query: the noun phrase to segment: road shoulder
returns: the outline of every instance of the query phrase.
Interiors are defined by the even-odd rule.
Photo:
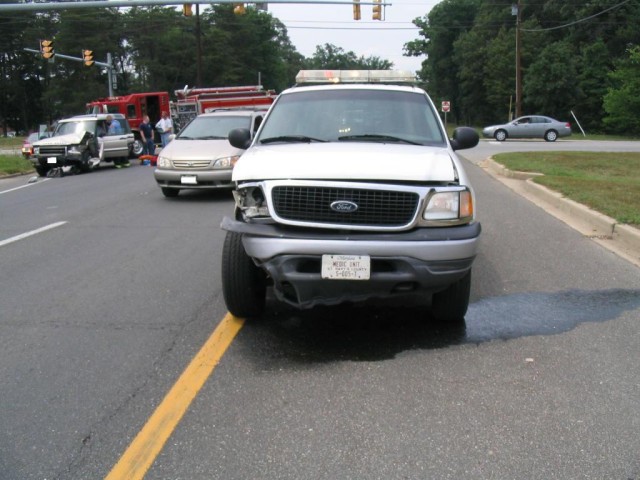
[[[537,184],[531,179],[541,174],[511,171],[491,158],[487,158],[478,165],[492,176],[519,194],[592,240],[630,262],[640,267],[640,230],[628,225],[621,224],[609,217],[571,200],[558,193],[543,186]]]

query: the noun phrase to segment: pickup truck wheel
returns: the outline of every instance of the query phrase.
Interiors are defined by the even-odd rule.
[[[432,315],[439,321],[454,322],[463,320],[468,308],[471,282],[471,269],[466,275],[443,291],[434,294],[432,298]]]
[[[140,139],[135,139],[132,145],[131,145],[129,157],[134,159],[139,157],[143,153],[144,149],[144,145]]]
[[[91,156],[89,150],[86,150],[82,156],[79,166],[80,171],[84,173],[87,173],[92,171],[95,167],[94,163],[91,162],[90,159]]]
[[[259,316],[264,310],[266,298],[266,277],[263,271],[256,266],[244,250],[241,233],[227,232],[222,250],[222,287],[224,300],[229,311],[234,316],[242,318]]]
[[[162,192],[164,196],[170,198],[177,197],[179,193],[179,189],[171,188],[161,187]]]
[[[35,169],[39,176],[44,177],[46,177],[50,169],[51,168],[47,165],[37,165],[36,164]]]

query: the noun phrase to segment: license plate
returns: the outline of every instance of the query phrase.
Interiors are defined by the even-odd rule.
[[[182,184],[195,185],[197,184],[197,177],[193,175],[183,175],[181,178],[181,182]]]
[[[47,163],[52,164],[56,164],[57,162],[57,158],[55,157],[48,157],[47,159]]]
[[[323,279],[350,280],[370,280],[370,257],[366,255],[322,255],[322,269],[321,273]]]

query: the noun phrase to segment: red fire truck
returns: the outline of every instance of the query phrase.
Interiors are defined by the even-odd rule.
[[[209,112],[218,109],[244,108],[251,107],[268,107],[276,98],[275,90],[266,90],[261,86],[216,87],[210,88],[185,88],[174,92],[176,101],[171,101],[168,92],[153,92],[137,93],[121,96],[103,98],[87,103],[87,113],[123,113],[128,120],[135,137],[132,153],[137,156],[142,152],[142,145],[139,128],[143,115],[149,115],[151,124],[154,125],[160,120],[162,112],[170,113],[174,123],[174,128],[176,132],[198,114]]]

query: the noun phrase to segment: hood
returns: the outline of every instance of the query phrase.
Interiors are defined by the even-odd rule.
[[[33,143],[33,146],[38,146],[49,145],[47,146],[56,145],[69,145],[80,144],[82,140],[84,133],[81,135],[73,133],[74,134],[69,134],[57,136],[52,137],[43,139]]]
[[[351,142],[331,143],[299,143],[262,146],[258,145],[252,146],[240,159],[233,169],[233,181],[277,179],[375,180],[456,182],[456,171],[448,148],[392,144]]]
[[[242,154],[243,150],[238,149],[230,145],[227,139],[215,140],[183,140],[176,138],[167,144],[159,154],[173,161],[178,160],[212,160]]]

